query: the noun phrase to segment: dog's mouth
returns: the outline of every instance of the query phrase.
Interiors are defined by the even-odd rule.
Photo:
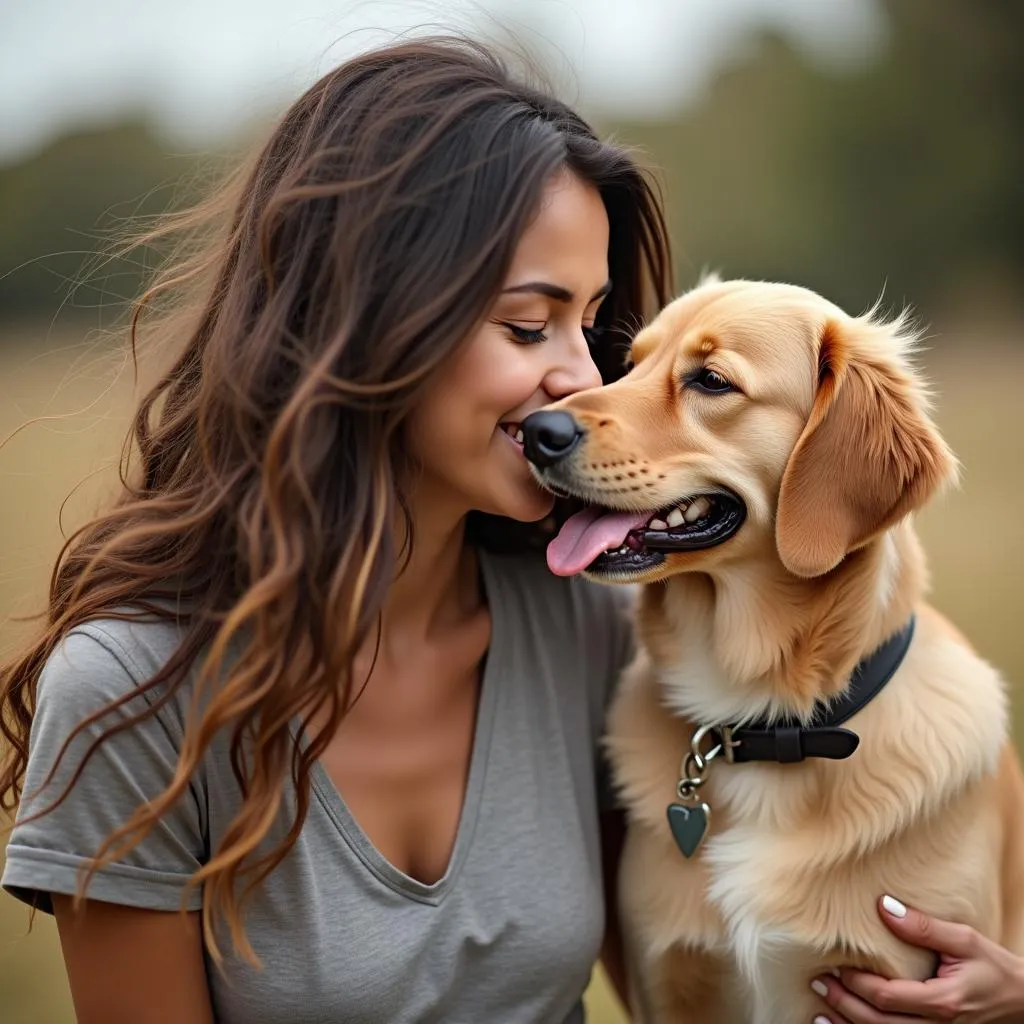
[[[641,574],[664,561],[666,553],[702,550],[721,544],[738,531],[746,516],[745,504],[732,492],[717,491],[689,496],[666,509],[647,513],[622,512],[591,505],[569,518],[546,550],[549,569],[556,575],[571,576],[586,571],[592,575],[621,579]]]

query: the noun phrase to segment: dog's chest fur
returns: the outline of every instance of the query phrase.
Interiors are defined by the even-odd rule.
[[[665,818],[693,726],[679,712],[703,709],[702,721],[730,721],[737,716],[735,691],[705,644],[680,642],[673,657],[656,668],[644,658],[633,666],[611,711],[609,745],[616,774],[632,825],[623,861],[622,910],[627,939],[648,977],[664,970],[675,979],[676,1001],[648,1012],[648,1020],[734,1021],[738,1024],[788,1024],[811,1019],[821,1008],[809,991],[809,980],[831,966],[858,965],[892,975],[926,977],[934,967],[931,955],[898,944],[876,918],[875,901],[880,893],[892,892],[934,913],[969,922],[985,915],[992,888],[985,883],[998,868],[991,850],[964,845],[974,819],[992,812],[989,804],[969,800],[970,786],[994,769],[1005,710],[997,676],[967,698],[958,680],[979,674],[977,660],[968,650],[931,639],[924,658],[908,659],[901,684],[857,716],[863,745],[849,762],[807,762],[797,765],[712,763],[702,794],[712,808],[711,832],[697,856],[687,861],[675,846]],[[932,700],[956,702],[961,719],[962,749],[950,751],[947,736],[919,712],[916,677],[926,678]],[[692,960],[697,951],[713,954],[719,981],[709,990],[707,962]],[[697,614],[676,633],[677,641],[708,626]],[[884,772],[864,771],[865,762],[888,758]],[[687,988],[698,995],[688,1006]]]

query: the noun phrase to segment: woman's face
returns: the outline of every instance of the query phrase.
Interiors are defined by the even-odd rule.
[[[523,454],[519,425],[528,414],[563,396],[602,383],[590,352],[588,331],[610,286],[608,270],[609,221],[598,190],[566,171],[553,178],[544,192],[539,212],[520,240],[505,282],[487,315],[411,417],[409,442],[423,470],[415,495],[416,505],[448,508],[457,516],[476,509],[526,522],[541,519],[550,512],[554,499],[535,484]]]

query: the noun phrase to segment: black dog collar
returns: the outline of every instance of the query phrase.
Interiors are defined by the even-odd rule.
[[[806,725],[794,717],[775,721],[766,718],[741,726],[700,726],[692,734],[689,752],[685,755],[676,789],[678,800],[667,807],[667,819],[673,837],[683,855],[689,859],[697,852],[708,833],[712,808],[699,794],[710,762],[721,755],[731,763],[753,762],[797,763],[809,757],[844,759],[853,754],[859,743],[859,735],[840,726],[871,701],[889,681],[905,657],[913,636],[915,622],[913,616],[907,625],[856,666],[846,692],[830,706],[821,707]],[[710,734],[713,748],[704,753],[701,744]]]
[[[804,724],[794,717],[777,720],[762,719],[742,726],[718,726],[711,729],[715,742],[721,743],[723,756],[731,763],[758,761],[793,763],[809,758],[845,759],[853,754],[860,742],[857,733],[839,727],[865,706],[882,690],[901,664],[910,646],[914,634],[915,620],[913,615],[906,625],[855,667],[847,690],[836,702],[819,709],[809,723]]]

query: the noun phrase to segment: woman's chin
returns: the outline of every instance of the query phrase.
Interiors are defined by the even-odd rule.
[[[501,495],[501,500],[493,502],[486,512],[524,523],[540,522],[552,512],[556,500],[554,496],[536,486],[532,480],[525,487],[516,489],[518,493]]]

